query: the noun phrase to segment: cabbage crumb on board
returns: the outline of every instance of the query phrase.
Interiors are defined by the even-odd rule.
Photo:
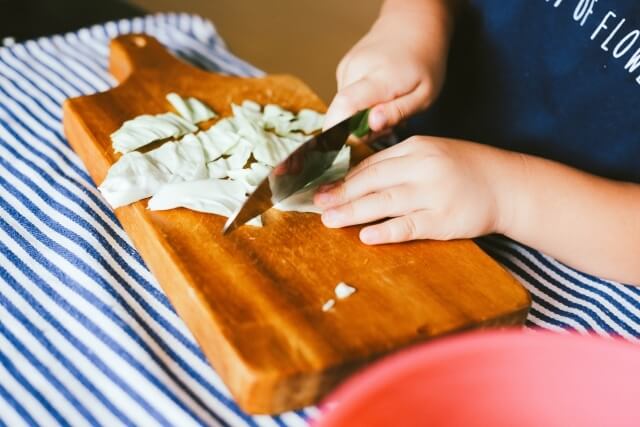
[[[197,211],[216,214],[227,217],[240,207],[247,197],[277,164],[322,127],[325,115],[308,109],[303,109],[297,114],[272,104],[263,106],[248,100],[239,105],[232,104],[232,116],[220,119],[205,131],[196,125],[217,117],[214,111],[199,100],[170,93],[166,98],[179,115],[171,112],[157,115],[143,115],[128,121],[110,137],[115,151],[125,153],[109,170],[105,179],[98,188],[109,204],[115,208],[150,197],[148,205],[149,210],[164,210],[182,207]],[[274,207],[282,211],[319,212],[312,201],[315,190],[321,184],[342,178],[348,170],[350,159],[350,148],[346,145],[339,153],[331,167],[321,176],[287,199]],[[161,146],[145,153],[136,150],[151,143],[167,139]],[[249,225],[261,226],[260,217],[250,221]]]
[[[335,303],[335,301],[334,299],[330,299],[324,303],[322,307],[322,311],[325,312],[329,311],[330,310],[334,307]]]
[[[334,290],[335,295],[338,300],[342,300],[347,298],[356,292],[357,290],[356,288],[349,285],[344,282],[339,282],[336,286]],[[322,307],[322,312],[327,312],[334,308],[336,304],[336,299],[332,298],[324,303]]]
[[[350,286],[344,282],[339,282],[335,288],[334,291],[335,294],[338,299],[344,299],[350,296],[357,291],[357,289],[351,286]]]

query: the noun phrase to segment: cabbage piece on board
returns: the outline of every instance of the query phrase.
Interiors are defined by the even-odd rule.
[[[290,124],[289,131],[295,131],[300,130],[306,134],[311,134],[322,129],[323,123],[324,123],[325,115],[309,109],[302,109],[298,114],[295,120]]]
[[[229,169],[240,169],[244,168],[250,158],[252,153],[253,147],[246,139],[242,139],[237,145],[229,157],[225,158],[229,166]]]
[[[213,179],[205,179],[196,181],[171,183],[163,186],[148,202],[148,209],[153,210],[167,210],[182,207],[201,212],[210,213],[228,217],[246,200],[243,184],[231,180]],[[256,217],[250,225],[261,226],[260,217]]]
[[[291,131],[291,122],[295,119],[295,115],[290,111],[282,109],[279,105],[269,104],[264,107],[263,114],[264,128],[272,130],[279,135],[288,135]]]
[[[130,120],[126,121],[118,130],[111,134],[111,138],[113,147],[116,152],[127,153],[156,141],[169,138],[175,138],[197,131],[198,128],[181,117],[173,113],[165,113],[156,115],[142,115]]]
[[[150,158],[139,152],[132,152],[122,156],[109,170],[105,179],[98,188],[102,195],[114,209],[148,197],[154,194],[162,186],[171,180],[171,174],[167,171],[160,169]]]
[[[259,183],[271,172],[272,168],[269,166],[255,161],[250,168],[236,169],[227,171],[228,177],[233,180],[242,183],[247,193],[253,192]]]
[[[291,134],[287,136],[277,136],[273,134],[268,134],[268,140],[263,143],[255,144],[253,151],[253,155],[255,159],[267,165],[274,167],[280,163],[290,154],[296,149],[307,139],[304,135],[296,134]]]
[[[254,146],[262,146],[269,143],[272,135],[268,132],[266,132],[262,114],[259,109],[257,111],[252,107],[246,107],[247,102],[245,101],[242,106],[232,104],[233,117],[232,120],[236,129],[236,133],[248,141]]]
[[[167,142],[158,148],[148,152],[145,155],[152,159],[156,165],[167,170],[174,176],[175,180],[180,180],[189,181],[207,178],[209,175],[206,164],[206,160],[204,151],[200,142],[193,134],[188,134],[182,140],[173,142]]]
[[[186,120],[194,124],[206,121],[216,117],[216,113],[198,99],[192,97],[184,98],[175,93],[171,93],[166,96],[167,100],[178,113]]]
[[[242,138],[237,132],[237,128],[232,118],[223,118],[206,131],[203,131],[205,135],[201,135],[200,139],[209,161],[214,160],[224,154],[229,154]]]
[[[214,178],[219,179],[228,177],[228,166],[225,158],[221,158],[217,160],[207,163],[207,166],[209,178]]]

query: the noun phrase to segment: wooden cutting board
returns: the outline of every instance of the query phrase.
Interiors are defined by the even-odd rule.
[[[243,409],[252,413],[275,413],[314,403],[352,371],[380,356],[410,344],[457,331],[482,327],[519,324],[524,320],[531,301],[526,290],[471,241],[438,242],[424,241],[368,248],[357,240],[359,228],[326,229],[316,214],[266,212],[263,228],[242,227],[224,238],[220,232],[226,218],[179,209],[161,212],[147,211],[145,200],[115,210],[118,218],[208,358]],[[262,104],[274,103],[295,111],[305,107],[324,111],[325,105],[301,80],[285,75],[250,78],[229,77],[200,70],[173,58],[155,39],[144,35],[126,35],[111,41],[110,70],[121,85],[107,92],[68,100],[64,106],[64,128],[71,145],[81,157],[96,184],[102,183],[110,166],[120,157],[112,151],[109,135],[125,121],[141,114],[157,114],[171,110],[164,96],[171,91],[201,99],[223,116],[230,115],[230,103],[250,99]],[[327,312],[321,310],[323,303],[334,296],[334,287],[340,280],[356,287],[359,291]]]

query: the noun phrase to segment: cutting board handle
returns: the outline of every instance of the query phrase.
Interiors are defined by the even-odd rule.
[[[169,53],[163,45],[154,38],[145,34],[128,34],[113,39],[110,44],[109,72],[121,83],[135,73],[142,72],[152,74],[162,74],[164,70],[180,68],[185,68],[184,73],[193,73],[196,68],[181,61]]]

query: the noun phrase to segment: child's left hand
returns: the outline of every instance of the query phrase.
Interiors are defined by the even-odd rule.
[[[360,234],[361,240],[367,244],[378,244],[420,239],[448,240],[458,238],[469,238],[494,232],[500,232],[511,209],[507,185],[514,178],[510,175],[519,155],[471,142],[420,136],[411,138],[399,144],[371,156],[358,165],[340,182],[321,187],[314,200],[316,204],[324,210],[322,221],[327,227],[341,227],[392,218],[381,223],[363,228]]]

